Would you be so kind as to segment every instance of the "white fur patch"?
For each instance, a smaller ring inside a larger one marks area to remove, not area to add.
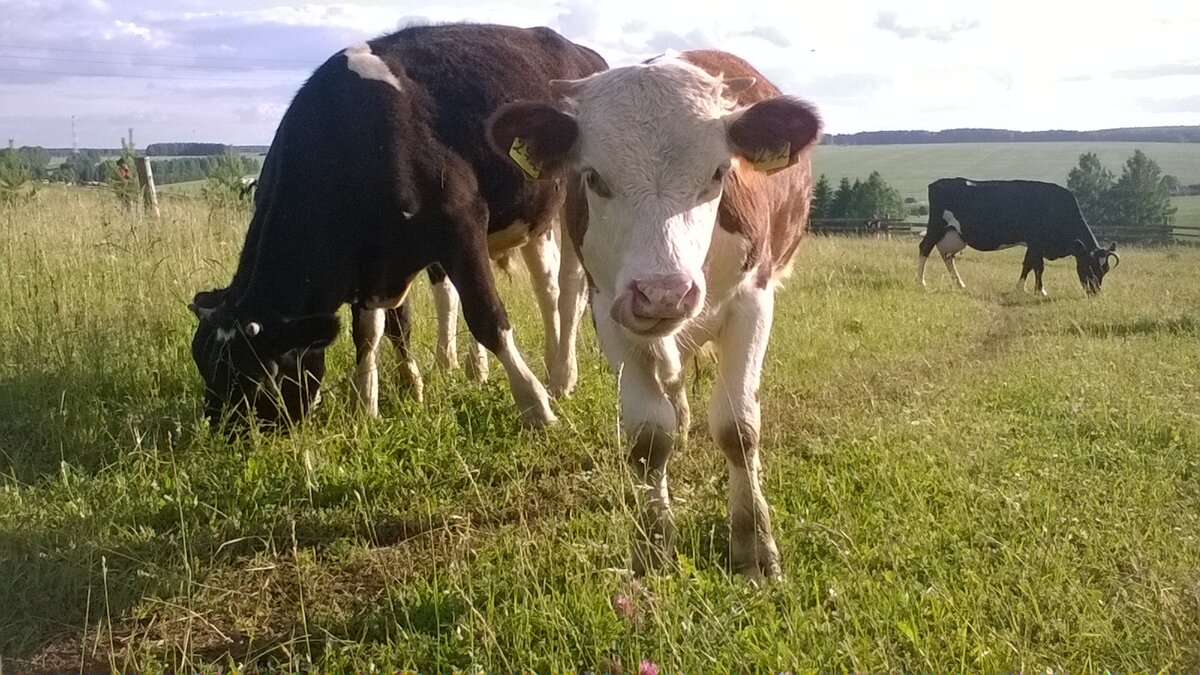
[[[349,69],[364,79],[381,81],[392,86],[398,91],[402,91],[401,83],[384,61],[372,53],[370,46],[365,42],[349,47],[343,52],[347,59]]]
[[[948,227],[956,231],[960,234],[962,233],[962,226],[951,211],[945,210],[943,214],[943,219],[948,223]]]
[[[216,333],[216,337],[218,341],[227,342],[231,340],[237,333],[236,329],[217,328]]]
[[[495,258],[511,249],[523,246],[529,242],[531,226],[527,221],[517,219],[504,229],[488,234],[487,243],[490,257]]]
[[[953,229],[948,231],[937,243],[937,247],[939,251],[944,258],[950,258],[966,248],[966,243],[962,238],[958,229]]]

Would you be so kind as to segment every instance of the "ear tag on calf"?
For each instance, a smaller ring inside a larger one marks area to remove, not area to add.
[[[786,168],[790,165],[790,142],[786,142],[781,146],[774,150],[763,150],[756,154],[753,159],[753,164],[755,169],[770,175]]]
[[[530,156],[528,145],[524,139],[515,136],[509,151],[509,155],[512,159],[524,172],[531,179],[538,179],[541,173],[541,169],[536,164]]]

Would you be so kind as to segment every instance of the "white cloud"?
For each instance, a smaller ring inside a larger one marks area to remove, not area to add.
[[[268,142],[291,95],[317,64],[342,47],[408,24],[468,20],[524,25],[548,25],[601,53],[614,67],[634,63],[671,48],[718,47],[739,53],[785,90],[817,103],[830,133],[885,129],[989,126],[1024,129],[1200,124],[1192,92],[1200,91],[1200,4],[1168,0],[1142,0],[1135,11],[1106,11],[1090,0],[869,0],[859,3],[702,2],[695,0],[402,0],[366,2],[289,2],[285,0],[177,0],[171,3],[147,0],[51,0],[17,4],[0,19],[0,42],[140,55],[112,56],[45,50],[0,51],[0,130],[31,144],[66,145],[70,114],[89,121],[79,129],[82,143],[112,143],[134,115],[147,110],[138,136],[150,140],[226,139],[236,143]],[[80,79],[81,73],[125,74],[127,79]],[[110,65],[69,60],[107,60]]]

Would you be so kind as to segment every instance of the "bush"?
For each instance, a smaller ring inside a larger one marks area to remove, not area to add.
[[[8,208],[27,203],[36,198],[38,188],[30,182],[31,177],[29,171],[15,150],[9,148],[0,159],[0,206]]]

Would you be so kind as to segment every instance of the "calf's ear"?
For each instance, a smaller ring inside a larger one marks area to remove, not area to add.
[[[800,154],[820,138],[821,122],[816,110],[813,106],[797,98],[786,95],[762,101],[730,115],[727,125],[727,138],[734,152],[750,162],[758,170],[770,174],[783,170],[795,164]]]
[[[209,317],[212,313],[224,300],[228,289],[213,289],[206,291],[200,291],[195,294],[192,300],[187,306],[190,311],[199,319],[203,320]]]
[[[578,125],[573,117],[546,103],[530,101],[520,101],[501,106],[487,122],[487,138],[493,150],[519,168],[527,178],[536,180],[550,178],[563,169],[568,162],[578,137]]]

